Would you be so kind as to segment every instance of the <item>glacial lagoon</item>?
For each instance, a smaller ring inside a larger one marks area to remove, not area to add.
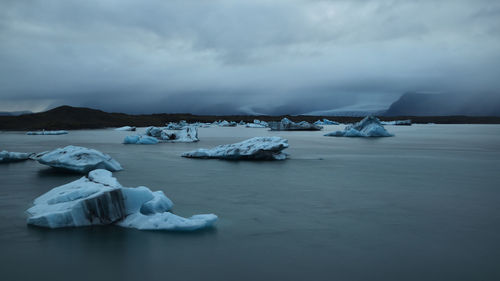
[[[152,145],[123,145],[122,140],[132,132],[107,130],[75,130],[66,135],[28,136],[23,132],[0,132],[0,151],[40,152],[70,145],[77,145],[96,149],[110,155],[122,165],[124,170],[112,174],[125,186],[146,186],[154,190],[161,190],[175,202],[173,213],[183,216],[208,212],[220,217],[214,228],[191,233],[142,231],[112,226],[52,229],[27,226],[25,212],[35,198],[53,188],[80,178],[79,174],[61,173],[33,161],[0,165],[0,269],[4,280],[334,280],[500,280],[500,238],[500,125],[433,125],[385,126],[395,137],[373,139],[323,137],[325,133],[342,129],[344,125],[327,125],[323,131],[272,131],[262,128],[229,127],[199,128],[199,143],[168,143]],[[183,152],[242,141],[255,136],[280,136],[289,140],[288,160],[256,162],[190,159],[181,157]],[[146,128],[138,128],[136,133],[143,133]]]

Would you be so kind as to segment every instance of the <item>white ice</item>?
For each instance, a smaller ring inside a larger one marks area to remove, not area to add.
[[[51,131],[47,131],[44,130],[40,131],[30,131],[25,134],[30,135],[57,135],[68,134],[68,131],[63,130]]]
[[[329,120],[325,118],[326,119],[316,121],[316,122],[313,123],[316,125],[339,125],[339,123],[334,121]]]
[[[193,126],[187,126],[180,130],[168,130],[164,128],[154,127],[148,127],[146,130],[146,135],[151,136],[157,138],[161,142],[195,142],[199,141],[198,135],[198,131],[197,127]]]
[[[136,127],[128,126],[124,126],[122,127],[116,128],[113,130],[120,131],[136,131]]]
[[[28,160],[34,154],[29,153],[15,152],[9,152],[4,150],[0,152],[0,163],[16,162],[21,161]]]
[[[364,119],[357,123],[349,125],[345,127],[344,131],[337,131],[326,134],[324,136],[347,137],[389,137],[394,135],[386,131],[379,119],[373,116],[368,116],[364,118]]]
[[[182,154],[183,157],[194,158],[211,158],[231,160],[283,160],[287,158],[287,154],[281,151],[288,147],[288,142],[286,139],[279,137],[255,137],[238,143],[232,144],[220,145],[211,149],[200,149]]]
[[[124,139],[123,143],[126,144],[156,144],[159,142],[156,138],[144,135],[132,135],[130,136],[126,136]]]
[[[280,122],[270,122],[269,125],[272,131],[284,131],[305,130],[320,130],[323,128],[320,126],[303,121],[296,123],[292,121],[287,118],[283,118]]]
[[[81,173],[87,173],[92,170],[97,169],[105,169],[111,171],[117,171],[122,170],[121,165],[115,160],[108,155],[94,149],[70,145],[63,148],[59,148],[44,154],[38,160],[39,163],[53,167]]]

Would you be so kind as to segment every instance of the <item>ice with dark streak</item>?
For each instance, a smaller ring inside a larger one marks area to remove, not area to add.
[[[337,131],[325,134],[325,136],[344,137],[390,137],[394,135],[386,131],[379,119],[373,116],[368,116],[357,123],[346,126],[343,131]]]
[[[51,228],[72,227],[95,225],[106,225],[113,224],[129,228],[156,230],[189,231],[212,226],[218,218],[213,214],[195,215],[185,219],[168,211],[173,207],[172,201],[161,191],[154,192],[144,186],[133,188],[124,187],[112,176],[111,172],[101,169],[91,171],[87,176],[62,186],[54,188],[34,200],[34,206],[27,210],[28,218],[27,223],[38,226]]]
[[[280,122],[269,122],[269,126],[272,131],[310,131],[321,130],[322,128],[323,127],[304,121],[302,121],[297,123],[292,121],[287,118],[283,118]]]

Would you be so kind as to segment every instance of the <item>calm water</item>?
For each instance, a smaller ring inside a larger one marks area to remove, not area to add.
[[[59,174],[33,161],[0,165],[0,280],[286,280],[500,280],[500,125],[415,125],[410,127],[386,126],[397,137],[372,140],[322,137],[325,132],[343,127],[330,125],[324,132],[270,132],[264,129],[230,128],[206,128],[199,131],[201,142],[193,144],[125,145],[120,144],[127,132],[107,130],[82,130],[59,136],[28,136],[20,132],[0,132],[0,148],[12,151],[44,151],[71,144],[94,148],[109,154],[121,163],[125,170],[114,174],[124,186],[147,186],[154,190],[163,190],[175,203],[174,212],[181,215],[213,212],[220,218],[215,229],[192,233],[149,232],[113,227],[93,227],[51,230],[26,226],[24,212],[35,198],[50,189],[81,177],[73,174]],[[197,148],[241,141],[251,136],[279,135],[289,139],[289,160],[278,162],[228,162],[217,160],[186,159],[179,156],[182,152]]]

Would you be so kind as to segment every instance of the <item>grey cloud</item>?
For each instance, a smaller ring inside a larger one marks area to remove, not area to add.
[[[496,77],[500,74],[499,2],[495,1],[469,1],[461,0],[435,1],[205,1],[119,1],[115,0],[87,1],[22,1],[2,1],[0,8],[0,105],[0,111],[9,110],[16,103],[38,109],[37,103],[52,106],[62,104],[97,107],[107,110],[139,113],[152,112],[232,113],[243,112],[282,113],[300,113],[352,106],[365,100],[388,103],[407,91],[458,92],[498,92],[500,83]]]

